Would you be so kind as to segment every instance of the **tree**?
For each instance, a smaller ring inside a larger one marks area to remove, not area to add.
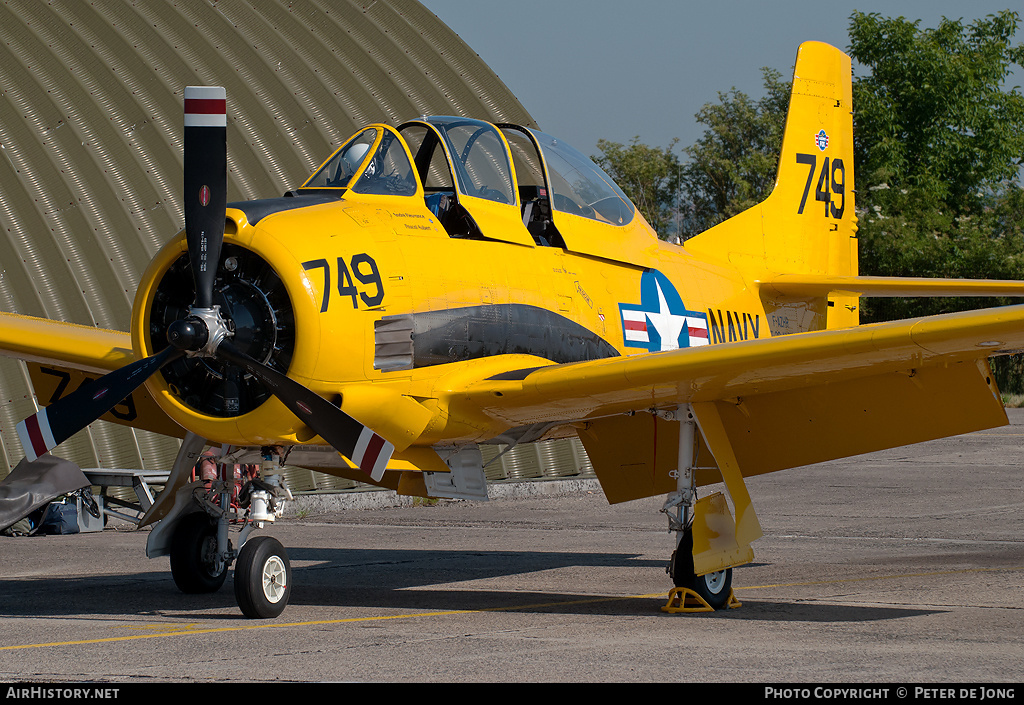
[[[763,200],[774,187],[791,85],[789,81],[782,81],[780,72],[766,67],[762,69],[765,94],[758,102],[734,88],[726,93],[719,93],[719,103],[706,103],[696,115],[698,122],[707,126],[705,133],[696,143],[684,150],[689,159],[683,167],[683,239],[697,234]]]
[[[860,272],[873,275],[1024,279],[1024,203],[1018,177],[1024,160],[1024,96],[1016,89],[1003,89],[1012,65],[1024,63],[1024,48],[1010,44],[1020,20],[1016,12],[1004,11],[964,26],[963,21],[944,19],[936,29],[920,29],[919,23],[856,12],[851,16],[849,53],[866,71],[853,85],[859,228]],[[1009,303],[998,299],[863,299],[861,320],[868,323]],[[992,366],[1003,391],[1023,391],[1024,361],[1015,356],[996,358]]]
[[[668,148],[651,147],[640,142],[637,135],[628,146],[602,139],[596,144],[602,155],[592,157],[596,164],[605,170],[634,203],[651,226],[663,238],[668,237],[675,229],[675,205],[678,199],[680,180],[680,160],[674,149],[679,139],[673,139]]]
[[[695,144],[683,150],[688,159],[684,165],[674,151],[677,139],[664,149],[642,144],[636,136],[628,147],[601,139],[597,145],[602,154],[593,158],[620,186],[660,235],[679,234],[682,239],[695,235],[755,204],[768,195],[774,185],[791,84],[782,80],[780,72],[769,68],[762,68],[765,96],[756,101],[735,88],[719,95],[719,103],[706,103],[694,117],[708,128]]]
[[[1024,157],[1024,98],[1018,90],[1003,91],[1002,86],[1013,64],[1022,64],[1024,48],[1010,45],[1019,20],[1016,12],[1004,11],[964,26],[961,20],[943,19],[937,29],[919,29],[919,22],[856,12],[851,16],[849,54],[870,72],[854,81],[855,147],[859,189],[885,183],[896,188],[912,190],[961,214],[985,208],[985,193],[1005,180],[1014,180]]]
[[[855,146],[861,273],[878,275],[1024,279],[1024,240],[1021,235],[1022,214],[1018,173],[1024,161],[1024,98],[1017,89],[1002,89],[1011,67],[1024,61],[1024,49],[1010,45],[1019,21],[1015,12],[1005,11],[965,26],[962,21],[944,19],[936,29],[920,29],[917,22],[856,12],[851,16],[849,53],[867,72],[854,81]],[[884,320],[992,305],[995,300],[865,300],[862,310],[864,321]]]

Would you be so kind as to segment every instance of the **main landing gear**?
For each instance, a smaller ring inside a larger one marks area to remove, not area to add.
[[[696,502],[695,448],[696,432],[696,419],[690,406],[686,404],[666,416],[679,421],[678,463],[676,473],[677,490],[669,494],[662,511],[669,516],[670,531],[676,532],[677,542],[666,570],[676,587],[669,595],[669,602],[663,609],[671,612],[720,610],[729,607],[738,607],[732,592],[732,567],[727,563],[719,570],[697,574],[694,559],[694,523],[700,509],[707,511],[708,501]]]
[[[732,578],[732,568],[697,576],[695,572],[692,551],[692,531],[688,528],[672,555],[667,571],[676,587],[692,590],[701,600],[714,610],[726,609],[730,602]]]
[[[226,559],[217,550],[217,524],[204,513],[195,512],[184,517],[173,535],[170,559],[172,576],[177,587],[185,594],[216,593],[226,581],[232,557],[237,555],[234,573],[234,590],[237,604],[245,616],[258,619],[278,617],[289,602],[291,584],[291,568],[287,552],[279,541],[269,536],[259,536],[247,539],[239,551],[232,550],[230,540],[228,554]]]
[[[292,572],[287,552],[279,541],[269,536],[249,537],[252,530],[274,520],[282,514],[285,499],[291,499],[291,495],[274,472],[277,467],[277,454],[269,449],[264,452],[264,480],[254,476],[242,484],[236,481],[233,464],[217,463],[217,479],[198,480],[181,487],[174,509],[164,522],[172,522],[169,549],[172,576],[178,588],[186,594],[214,593],[224,585],[231,563],[235,562],[234,589],[237,604],[246,617],[257,619],[275,618],[284,611],[290,596]],[[235,536],[239,549],[235,548],[228,535],[232,527],[241,527]]]

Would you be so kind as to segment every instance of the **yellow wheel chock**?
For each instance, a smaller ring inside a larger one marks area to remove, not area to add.
[[[716,611],[700,595],[690,588],[676,587],[669,592],[667,603],[661,607],[661,611],[672,613],[711,612]],[[734,590],[730,589],[727,605],[727,609],[734,609],[743,606],[735,597]]]

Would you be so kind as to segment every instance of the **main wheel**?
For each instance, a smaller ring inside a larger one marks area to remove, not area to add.
[[[259,536],[248,540],[243,546],[238,557],[235,570],[234,587],[237,604],[245,616],[256,619],[263,619],[277,617],[282,613],[289,599],[291,583],[291,569],[287,553],[278,540],[268,536]]]
[[[179,589],[186,594],[196,594],[216,592],[224,584],[227,574],[226,562],[218,573],[214,566],[217,548],[217,534],[216,525],[212,523],[204,512],[190,514],[183,518],[176,528],[171,540],[170,561],[172,576]]]
[[[732,568],[700,576],[695,575],[692,551],[693,547],[692,533],[687,530],[677,548],[673,553],[669,567],[669,573],[675,586],[692,589],[713,608],[717,610],[724,608],[728,602],[731,588]]]
[[[700,576],[694,576],[690,587],[708,603],[715,610],[723,609],[727,604],[731,589],[732,569],[728,569]]]

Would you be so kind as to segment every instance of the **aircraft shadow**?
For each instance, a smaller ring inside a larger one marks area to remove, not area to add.
[[[490,610],[567,614],[637,615],[659,612],[662,598],[633,598],[626,593],[621,597],[601,590],[602,581],[615,579],[623,570],[662,569],[666,561],[640,558],[635,554],[605,553],[319,548],[289,548],[294,568],[291,606],[394,609],[415,611]],[[152,572],[117,575],[0,578],[0,616],[29,618],[65,617],[93,620],[108,615],[158,615],[162,618],[197,619],[197,611],[227,610],[226,614],[201,616],[205,619],[244,619],[235,606],[231,575],[217,594],[184,595],[177,589],[165,563],[155,564]],[[769,621],[816,622],[872,621],[922,615],[931,611],[877,606],[855,607],[823,604],[757,601],[744,603],[744,609],[707,614],[703,616]],[[579,580],[592,588],[591,592],[543,589],[542,582],[551,582],[553,578],[531,579],[530,574],[556,570],[577,572]],[[671,588],[666,575],[651,592]],[[506,578],[492,587],[470,583]]]
[[[899,607],[889,607],[874,605],[840,605],[825,603],[793,602],[754,600],[746,600],[741,593],[738,598],[742,605],[742,609],[714,614],[750,621],[777,622],[801,622],[824,623],[869,622],[914,617],[945,612],[949,610]]]
[[[514,576],[561,568],[592,568],[631,569],[664,565],[664,561],[638,560],[635,554],[363,549],[288,548],[293,567],[292,604],[427,609],[483,609],[510,606],[509,593],[503,591],[419,590],[415,588]],[[183,595],[174,584],[166,559],[153,563],[154,571],[134,574],[54,577],[22,577],[0,580],[0,617],[40,617],[76,614],[136,614],[215,609],[235,606],[231,574],[217,593],[201,595]],[[560,595],[537,591],[528,600],[546,603],[594,597],[582,594]],[[524,604],[524,592],[514,591],[515,604]]]

